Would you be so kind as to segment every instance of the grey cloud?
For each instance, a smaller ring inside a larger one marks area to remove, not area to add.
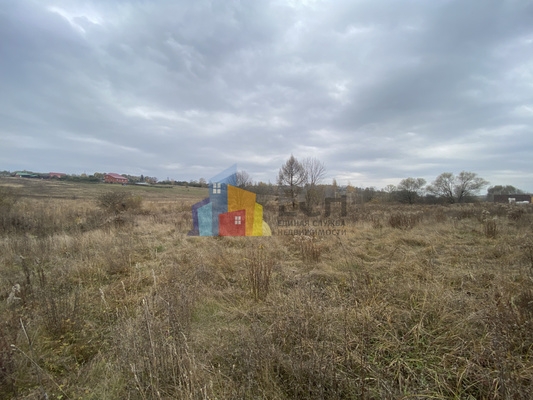
[[[317,156],[328,166],[328,177],[351,178],[351,184],[380,186],[408,176],[420,176],[430,180],[443,171],[472,170],[495,184],[511,184],[532,191],[528,160],[532,157],[533,95],[533,10],[531,2],[518,0],[500,1],[349,1],[304,3],[277,1],[224,2],[217,1],[173,2],[102,1],[89,3],[56,1],[46,5],[24,0],[5,4],[0,12],[0,162],[4,169],[51,169],[75,173],[107,170],[181,179],[207,178],[236,162],[258,179],[275,181],[277,169],[292,152],[296,157]]]

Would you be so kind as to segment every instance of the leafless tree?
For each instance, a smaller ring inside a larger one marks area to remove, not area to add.
[[[306,184],[305,201],[307,209],[310,210],[319,203],[324,196],[324,189],[318,186],[318,185],[324,178],[326,174],[326,166],[320,161],[313,157],[308,157],[303,160],[302,165],[306,174]]]
[[[489,182],[482,178],[477,176],[477,174],[472,172],[463,171],[457,176],[456,180],[455,193],[456,198],[459,203],[472,196],[478,193],[481,189],[489,184]]]
[[[236,186],[240,188],[245,188],[250,186],[253,185],[253,181],[251,177],[246,171],[242,170],[243,171],[238,171],[236,175]]]
[[[458,203],[463,202],[477,193],[485,186],[490,183],[482,178],[477,176],[477,174],[472,172],[462,171],[459,175],[455,176],[454,174],[447,172],[440,175],[427,187],[427,191],[433,194],[444,198],[451,203]]]
[[[306,183],[309,185],[316,185],[320,183],[324,178],[326,174],[326,168],[324,164],[316,158],[312,157],[307,157],[302,161],[302,165],[305,170],[306,174]]]

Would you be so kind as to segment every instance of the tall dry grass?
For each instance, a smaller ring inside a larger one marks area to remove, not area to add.
[[[4,209],[0,243],[0,398],[123,399],[244,399],[248,398],[367,399],[429,398],[528,399],[533,391],[532,351],[533,347],[533,208],[490,204],[445,206],[419,206],[377,205],[351,206],[343,235],[312,238],[277,236],[270,238],[194,238],[185,236],[191,225],[190,206],[197,199],[147,191],[140,208],[119,213],[126,223],[114,223],[95,201],[104,190],[94,185],[95,190],[60,187],[78,195],[66,198],[32,197],[29,187]]]

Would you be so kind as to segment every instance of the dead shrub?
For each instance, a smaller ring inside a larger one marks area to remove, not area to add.
[[[401,229],[408,230],[406,229],[411,229],[419,223],[422,219],[420,214],[416,213],[397,212],[390,215],[388,220],[389,224],[392,228]]]
[[[135,222],[133,216],[129,214],[117,214],[110,217],[105,220],[103,226],[109,228],[113,227],[118,228],[129,228],[133,227]]]
[[[316,236],[298,235],[293,237],[293,239],[297,244],[303,262],[317,262],[320,260],[322,252],[322,248],[319,242],[319,240]]]
[[[141,196],[137,195],[131,195],[126,198],[125,202],[126,206],[126,210],[135,211],[141,211],[143,202],[143,198]]]
[[[121,237],[116,239],[109,243],[109,247],[107,249],[103,249],[102,259],[104,263],[105,270],[109,275],[126,274],[131,270],[132,263],[131,256],[131,243],[127,238]]]
[[[507,215],[508,219],[512,221],[518,221],[522,218],[525,213],[525,210],[521,207],[513,207],[508,211]]]
[[[446,214],[445,214],[443,210],[440,209],[436,211],[434,215],[434,218],[437,223],[442,223],[446,222],[448,218]]]
[[[97,199],[97,203],[100,208],[109,213],[116,214],[121,213],[125,211],[139,211],[142,207],[142,201],[143,201],[141,196],[135,196],[129,193],[120,191],[111,191],[100,194]]]
[[[457,217],[459,220],[464,219],[475,218],[476,216],[476,210],[472,208],[460,208],[460,209],[457,214]]]
[[[380,216],[378,215],[372,215],[371,218],[372,227],[375,229],[382,229],[383,227],[382,221]]]
[[[267,296],[269,292],[272,272],[274,263],[272,259],[268,257],[264,249],[260,247],[258,250],[250,251],[245,259],[245,263],[248,270],[248,276],[251,287],[252,294],[255,300],[264,300]]]
[[[496,238],[498,231],[498,227],[496,222],[494,219],[490,219],[488,220],[487,220],[483,223],[484,233],[486,237],[491,238]]]
[[[66,333],[78,330],[81,322],[79,318],[81,314],[79,294],[76,290],[71,293],[70,289],[62,285],[48,284],[35,294],[36,300],[41,304],[41,310],[40,314],[43,324],[46,329],[52,336],[57,338]]]

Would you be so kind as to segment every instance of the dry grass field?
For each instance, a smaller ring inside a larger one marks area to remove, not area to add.
[[[488,204],[446,206],[350,205],[344,234],[313,237],[283,235],[264,238],[203,238],[186,236],[192,224],[191,204],[207,196],[207,189],[161,188],[72,183],[5,178],[0,181],[0,399],[498,399],[532,399],[533,385],[533,211],[531,207]],[[121,198],[121,210],[101,203],[110,191]],[[276,206],[265,204],[270,225],[276,232]]]

